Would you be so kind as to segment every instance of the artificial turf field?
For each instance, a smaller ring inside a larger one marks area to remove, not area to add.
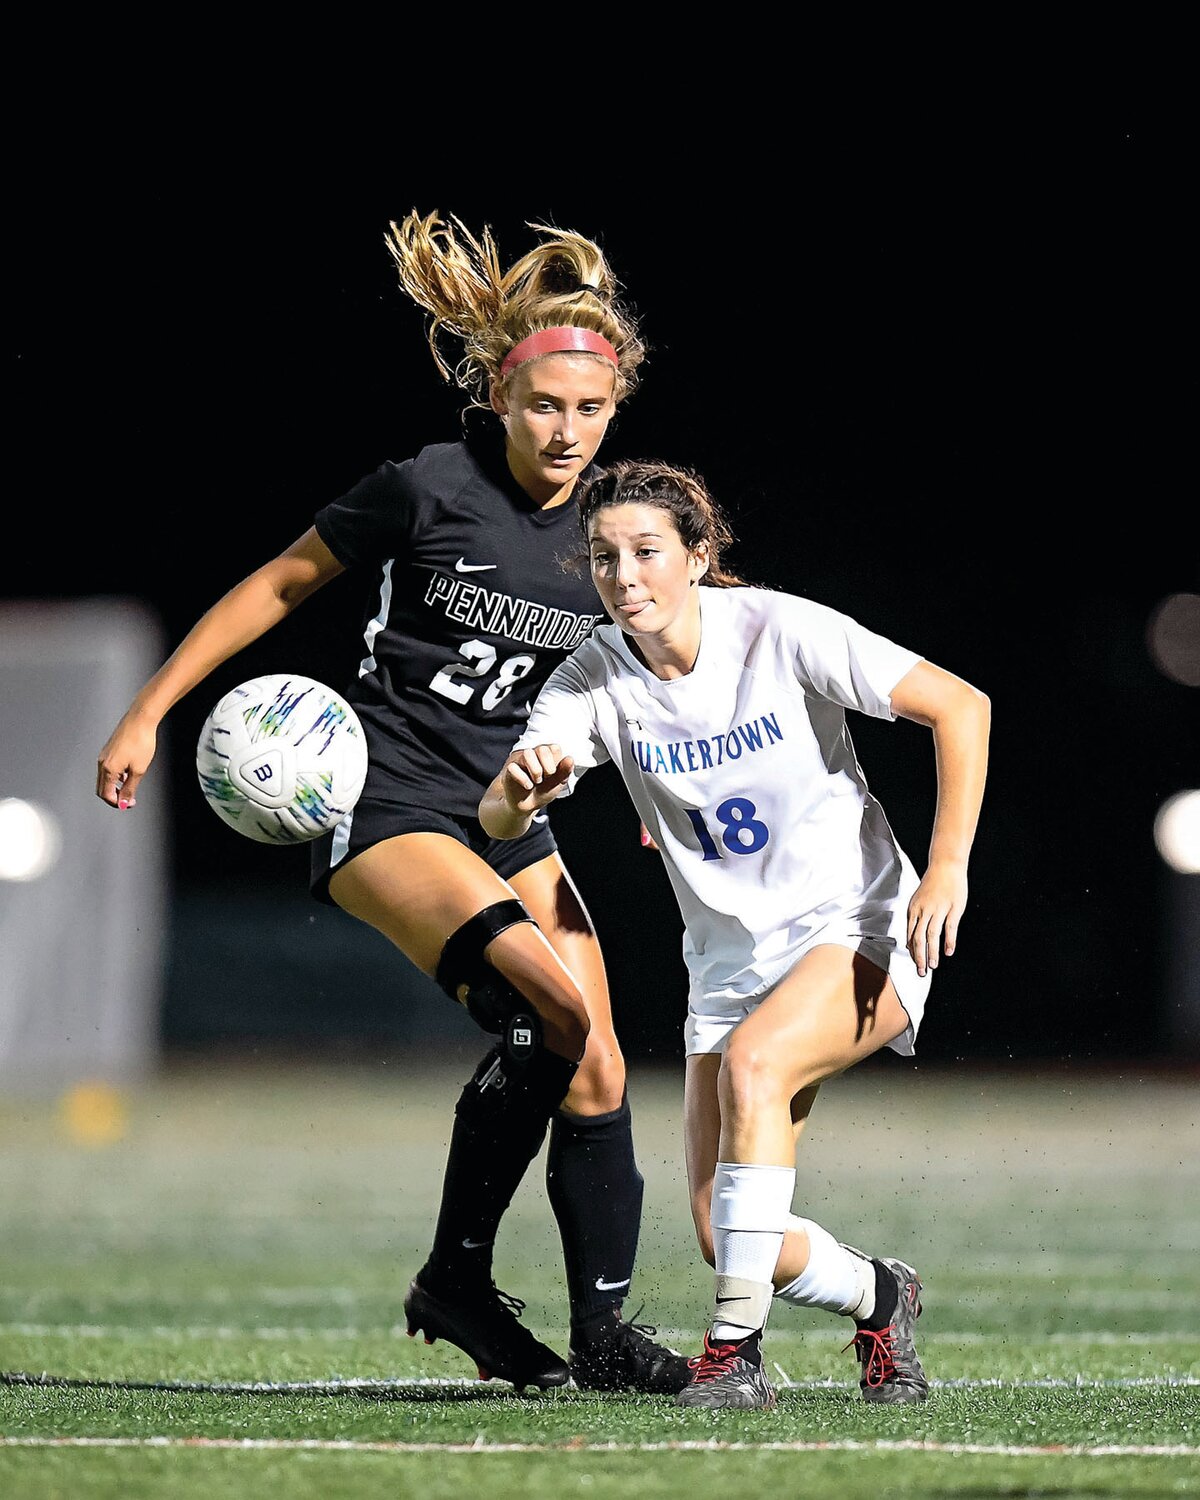
[[[425,1059],[343,1068],[189,1064],[115,1099],[82,1091],[62,1100],[0,1097],[0,1495],[6,1500],[213,1499],[359,1500],[480,1496],[481,1500],[742,1495],[884,1500],[892,1496],[1159,1496],[1200,1494],[1200,1090],[1196,1074],[944,1071],[885,1056],[826,1086],[799,1154],[796,1207],[852,1243],[912,1261],[926,1282],[917,1341],[934,1390],[922,1406],[880,1409],[861,1402],[846,1321],[775,1305],[764,1349],[780,1394],[774,1412],[684,1412],[669,1399],[513,1391],[505,1382],[481,1383],[459,1350],[405,1337],[401,1299],[430,1239],[452,1104],[475,1059],[465,1052],[448,1067]],[[647,1203],[630,1313],[688,1352],[698,1349],[712,1283],[693,1246],[682,1160],[681,1069],[634,1070],[629,1084]],[[564,1275],[538,1162],[522,1187],[497,1243],[496,1282],[527,1301],[526,1320],[538,1336],[565,1352]]]

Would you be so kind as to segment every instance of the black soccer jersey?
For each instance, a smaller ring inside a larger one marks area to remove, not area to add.
[[[316,515],[316,531],[340,562],[367,578],[361,663],[347,694],[363,721],[373,764],[385,771],[398,799],[474,818],[483,791],[503,764],[528,717],[530,706],[551,671],[605,618],[586,569],[574,574],[563,563],[583,550],[575,504],[539,510],[512,477],[499,442],[475,439],[427,446],[410,460],[386,463]]]

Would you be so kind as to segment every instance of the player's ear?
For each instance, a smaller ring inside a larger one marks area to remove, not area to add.
[[[494,413],[501,418],[508,415],[509,408],[499,382],[494,379],[489,382],[489,402]]]
[[[707,541],[701,541],[690,555],[689,562],[690,584],[696,584],[708,572],[710,564],[709,547]]]

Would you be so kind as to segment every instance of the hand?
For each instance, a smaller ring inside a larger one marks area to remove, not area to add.
[[[127,715],[120,722],[101,751],[97,764],[96,795],[111,806],[123,810],[135,806],[137,789],[155,754],[157,739],[157,726]]]
[[[560,746],[552,744],[532,747],[516,753],[503,771],[502,788],[508,807],[515,813],[530,814],[540,810],[560,794],[574,767],[573,759],[563,754]]]
[[[659,847],[650,834],[643,820],[640,823],[640,842],[642,847],[658,851]]]
[[[966,907],[968,890],[966,867],[955,863],[933,863],[927,870],[908,905],[907,946],[921,976],[938,967],[940,953],[951,956],[955,950],[960,919]]]

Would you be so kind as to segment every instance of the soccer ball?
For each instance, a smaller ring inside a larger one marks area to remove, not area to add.
[[[197,744],[196,765],[201,790],[210,807],[225,823],[248,838],[267,845],[311,842],[333,828],[358,800],[367,774],[368,754],[363,727],[352,706],[321,682],[293,673],[277,673],[247,681],[224,695],[207,717]]]

